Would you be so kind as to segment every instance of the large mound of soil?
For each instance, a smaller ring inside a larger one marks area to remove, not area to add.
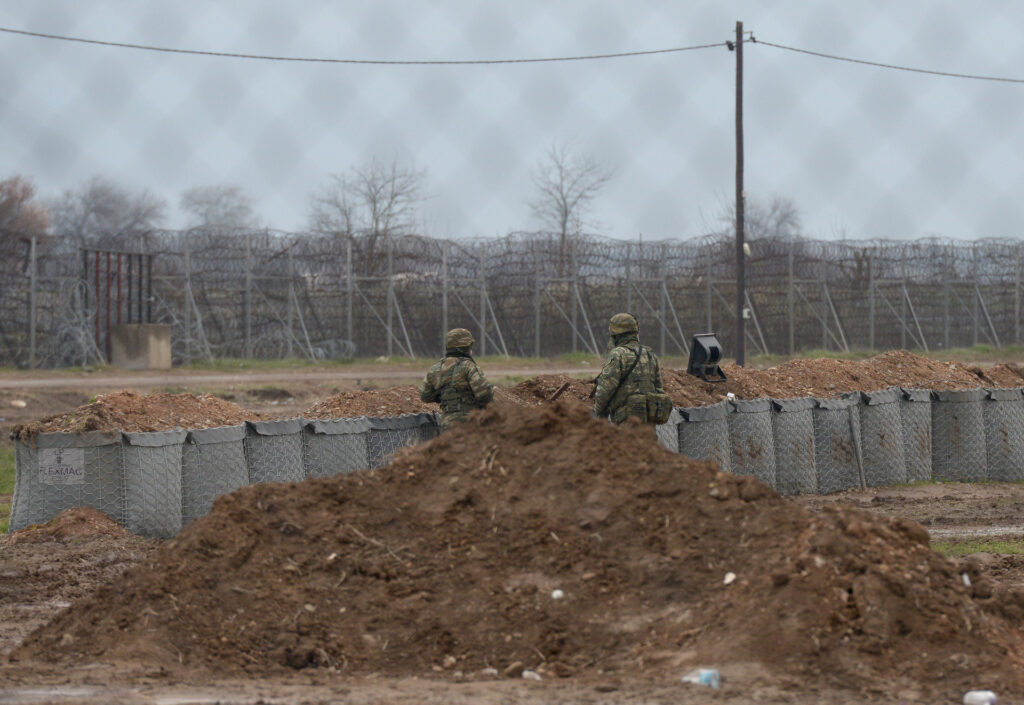
[[[70,432],[107,431],[146,432],[182,428],[202,428],[237,424],[261,418],[261,414],[246,410],[231,402],[210,395],[172,394],[159,392],[142,394],[129,390],[97,396],[95,401],[81,406],[74,410],[12,427],[11,436],[24,441],[44,432]]]
[[[417,388],[412,386],[404,386],[384,389],[369,389],[343,390],[315,404],[303,412],[302,417],[312,419],[325,419],[348,418],[362,416],[381,417],[436,410],[437,406],[420,401]]]
[[[524,666],[551,676],[600,671],[674,681],[691,665],[760,661],[774,674],[796,674],[805,685],[826,680],[842,687],[881,689],[915,683],[952,695],[982,683],[999,683],[1000,694],[1024,692],[1024,636],[1003,620],[1024,602],[1012,596],[971,595],[953,563],[928,549],[925,530],[910,522],[880,518],[849,507],[816,514],[785,501],[752,478],[737,478],[658,447],[649,428],[630,425],[618,428],[592,418],[584,404],[561,401],[536,410],[497,404],[429,443],[405,451],[386,469],[286,485],[253,485],[217,500],[212,511],[162,547],[152,561],[78,602],[24,642],[16,658],[74,663],[106,661],[259,673],[330,665],[350,673],[431,674],[436,670],[474,672],[489,666],[514,674]]]
[[[819,397],[834,397],[846,392],[859,391],[873,391],[891,386],[943,390],[971,389],[981,386],[1000,386],[984,375],[985,368],[974,368],[955,363],[939,361],[902,351],[889,351],[864,360],[841,360],[826,358],[797,358],[764,370],[727,365],[723,367],[727,381],[709,384],[681,370],[668,370],[663,372],[666,390],[678,406],[697,406],[718,401],[731,392],[738,398],[747,399],[762,397],[788,398],[812,396]],[[1000,368],[1000,379],[1010,382],[1010,377]],[[1014,383],[1004,386],[1022,386],[1024,381],[1018,377]]]

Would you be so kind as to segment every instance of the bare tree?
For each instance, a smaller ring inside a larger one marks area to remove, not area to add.
[[[751,240],[765,239],[786,241],[801,237],[802,233],[802,224],[799,210],[791,199],[775,196],[768,204],[752,199],[745,199],[744,220],[745,237]],[[736,211],[733,203],[724,208],[719,220],[725,227],[717,233],[724,239],[731,240],[735,235]]]
[[[50,213],[43,205],[35,199],[35,188],[31,180],[18,175],[0,181],[0,237],[15,236],[25,237],[45,234],[50,224]]]
[[[588,206],[614,174],[614,169],[588,156],[575,153],[566,145],[552,145],[548,150],[545,157],[532,172],[532,178],[537,190],[536,196],[530,204],[534,217],[558,234],[560,255],[559,270],[563,268],[567,236],[578,234],[582,231]]]
[[[146,190],[134,194],[104,177],[95,176],[75,189],[65,190],[51,205],[54,232],[58,235],[72,237],[82,242],[141,235],[157,227],[165,218],[166,202]]]
[[[348,173],[330,175],[328,182],[310,198],[309,217],[310,228],[316,232],[352,237],[358,241],[364,261],[373,266],[381,239],[409,234],[414,228],[419,207],[424,199],[423,187],[425,171],[399,165],[397,160],[385,165],[375,159],[360,167],[353,167]]]
[[[227,229],[254,227],[259,226],[259,219],[254,212],[252,199],[239,186],[229,185],[209,185],[190,188],[181,193],[180,207],[188,216],[188,227]]]

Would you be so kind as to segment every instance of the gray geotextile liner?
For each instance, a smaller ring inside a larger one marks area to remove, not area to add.
[[[983,403],[983,413],[986,437],[986,456],[988,479],[998,481],[1016,481],[1024,479],[1024,397],[1020,388],[988,390],[987,398]]]
[[[125,526],[131,532],[141,536],[167,538],[175,536],[182,528],[182,447],[186,437],[186,431],[179,429],[155,432],[122,433],[126,515]]]
[[[715,404],[701,407],[678,409],[681,420],[678,426],[679,453],[698,460],[709,460],[716,463],[723,472],[731,472],[730,445],[727,418],[732,411],[732,406],[724,400]]]
[[[880,486],[907,482],[907,472],[905,463],[903,434],[900,413],[900,400],[901,392],[898,387],[861,393],[860,416],[860,427],[863,455],[864,478],[867,486]]]
[[[189,430],[182,448],[182,526],[209,512],[217,496],[229,493],[249,483],[244,447],[246,428],[244,424],[240,425]]]
[[[660,445],[673,452],[679,453],[679,439],[678,426],[681,421],[681,417],[677,409],[673,408],[670,414],[669,420],[664,424],[659,424],[655,426],[655,431],[657,439]]]
[[[15,531],[30,525],[47,522],[65,510],[75,507],[87,506],[102,512],[121,524],[125,523],[125,495],[121,432],[89,432],[81,434],[57,432],[39,434],[29,441],[15,440],[15,484],[8,531]]]
[[[932,437],[931,390],[905,388],[901,390],[900,411],[901,426],[907,481],[912,482],[930,481],[932,477]]]
[[[302,428],[304,420],[299,418],[285,420],[246,422],[246,434],[244,445],[250,483],[291,482],[301,481],[306,478],[302,450]]]
[[[769,397],[750,400],[731,400],[733,412],[727,415],[727,422],[731,452],[730,462],[733,473],[739,475],[750,475],[771,486],[776,487],[776,461],[771,412],[772,406]]]
[[[797,398],[793,399],[772,399],[772,418],[774,442],[776,458],[776,489],[782,494],[817,493],[817,473],[815,467],[815,456],[813,410],[815,403],[814,398]]]
[[[365,417],[328,420],[311,420],[306,423],[303,432],[303,461],[308,477],[326,477],[369,468],[368,441],[370,429],[370,421]]]
[[[861,440],[860,417],[858,411],[859,401],[856,397],[846,396],[839,399],[816,399],[812,413],[814,432],[814,461],[817,478],[817,491],[822,495],[863,486],[863,457],[861,453]]]
[[[396,451],[404,447],[409,447],[436,437],[440,431],[439,415],[432,412],[421,412],[389,417],[367,417],[370,426],[367,437],[369,467],[376,469],[387,465]]]
[[[982,389],[932,392],[932,472],[934,480],[959,481],[980,481],[988,478],[983,404],[988,392]]]

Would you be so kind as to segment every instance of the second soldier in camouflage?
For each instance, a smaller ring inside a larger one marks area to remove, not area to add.
[[[597,378],[594,399],[594,413],[601,418],[607,417],[612,423],[619,424],[624,423],[628,417],[633,416],[644,422],[649,422],[645,400],[643,408],[631,409],[628,402],[631,397],[638,399],[640,395],[664,395],[659,361],[649,347],[640,345],[638,338],[638,325],[635,318],[627,313],[620,313],[610,318],[609,331],[614,346],[608,354],[602,371]]]

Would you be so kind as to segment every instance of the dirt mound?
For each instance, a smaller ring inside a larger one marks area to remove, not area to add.
[[[722,367],[728,380],[710,385],[682,370],[667,370],[663,375],[667,392],[678,406],[698,406],[719,401],[731,392],[738,398],[745,399],[770,396],[775,398],[814,397],[834,397],[850,391],[872,391],[892,386],[931,389],[968,389],[991,384],[973,368],[959,364],[934,360],[903,351],[891,351],[863,360],[841,360],[826,358],[797,358],[767,369],[741,368],[731,364]],[[1024,385],[1024,379],[1018,379],[1016,386]]]
[[[968,370],[977,377],[984,386],[992,388],[1015,388],[1024,386],[1024,367],[1014,363],[1001,363],[991,366],[967,366]]]
[[[348,418],[362,416],[390,416],[436,410],[437,404],[428,404],[420,401],[417,387],[410,386],[382,389],[373,389],[343,390],[312,406],[301,414],[304,418],[323,419]]]
[[[542,374],[522,382],[507,390],[510,401],[529,406],[535,406],[547,403],[554,398],[572,399],[586,403],[591,403],[590,397],[595,385],[590,381],[560,374]]]
[[[31,525],[10,534],[6,539],[7,545],[57,540],[80,539],[86,537],[100,536],[117,537],[129,537],[133,535],[106,514],[89,507],[76,507],[63,511],[47,523]]]
[[[12,426],[11,436],[24,441],[44,432],[68,432],[109,431],[146,432],[182,428],[202,428],[237,424],[261,418],[261,414],[248,411],[231,402],[206,394],[202,395],[161,393],[140,394],[129,389],[99,396],[93,402],[83,405],[72,411],[50,416],[36,421]]]
[[[922,527],[848,508],[811,514],[751,478],[737,478],[658,447],[649,428],[632,425],[618,428],[591,418],[586,405],[563,400],[538,410],[497,405],[433,441],[405,451],[386,469],[293,484],[249,486],[217,501],[213,510],[162,547],[153,560],[82,600],[25,641],[16,658],[76,663],[98,660],[261,674],[291,667],[333,666],[349,673],[424,674],[533,668],[548,676],[600,672],[673,680],[694,664],[760,661],[774,674],[797,674],[802,681],[879,689],[912,681],[951,695],[981,682],[1000,683],[1000,693],[1024,692],[1024,637],[995,612],[979,608],[953,563],[928,549]]]

